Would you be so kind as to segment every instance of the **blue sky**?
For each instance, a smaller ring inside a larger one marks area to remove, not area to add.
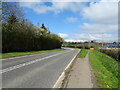
[[[24,8],[25,13],[26,11],[25,15],[25,19],[26,18],[31,21],[34,25],[42,25],[40,24],[44,23],[46,27],[50,29],[50,31],[56,34],[61,33],[59,32],[64,33],[69,33],[67,34],[76,33],[76,32],[73,31],[79,28],[77,27],[84,22],[89,20],[84,20],[81,15],[76,12],[74,13],[70,11],[66,10],[61,12],[62,13],[57,14],[50,12],[45,13],[41,14],[35,12],[31,9],[27,8]],[[72,17],[77,18],[77,20],[73,21],[75,20],[71,21],[67,20],[67,18],[71,18]]]
[[[61,33],[59,32],[64,33],[69,33],[67,34],[75,33],[74,30],[78,29],[78,26],[84,22],[86,21],[90,21],[88,20],[84,20],[82,16],[81,17],[80,13],[76,12],[72,12],[69,10],[65,10],[60,13],[56,14],[58,13],[54,13],[47,11],[49,12],[39,14],[39,13],[36,12],[29,8],[24,8],[25,15],[25,19],[26,18],[31,21],[34,25],[39,25],[37,24],[41,25],[42,23],[46,24],[44,25],[49,28],[51,32],[55,33],[56,34]],[[71,21],[66,19],[69,18],[77,18],[77,20],[73,21],[75,20]],[[47,2],[43,3],[47,6],[51,6],[51,3],[49,2],[45,3]],[[86,4],[87,7],[88,5],[88,3],[84,3]]]
[[[88,41],[93,40],[100,41],[101,39],[101,33],[104,33],[104,41],[110,42],[111,41],[117,41],[117,32],[118,34],[117,25],[117,3],[115,2],[102,2],[103,0],[100,1],[96,3],[90,2],[46,2],[24,2],[20,3],[20,5],[23,9],[25,13],[25,18],[32,22],[35,25],[41,25],[43,22],[47,28],[53,33],[57,34],[63,38],[67,41]],[[114,9],[114,12],[110,12],[113,11]]]

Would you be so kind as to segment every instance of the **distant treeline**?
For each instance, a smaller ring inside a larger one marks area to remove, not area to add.
[[[83,49],[98,48],[99,47],[98,43],[88,42],[64,42],[63,45],[63,47],[78,48]]]
[[[111,48],[107,49],[108,48],[101,49],[102,45],[102,43],[92,42],[64,42],[63,47],[69,47],[74,48],[87,49],[93,48],[111,57],[115,59],[115,60],[120,62],[120,58],[119,60],[120,56],[120,49],[116,48],[115,50],[115,48]],[[116,45],[120,45],[120,43],[116,43],[114,42],[112,43],[104,43],[104,45],[108,45],[106,44],[111,45],[111,44],[114,45],[112,44]]]
[[[63,44],[63,39],[57,35],[53,34],[52,34],[44,27],[39,28],[35,26],[29,21],[25,19],[21,8],[19,7],[18,3],[8,2],[10,3],[4,2],[6,3],[2,3],[2,52],[11,52],[24,51],[28,51],[45,50],[52,49],[61,48],[62,42]]]

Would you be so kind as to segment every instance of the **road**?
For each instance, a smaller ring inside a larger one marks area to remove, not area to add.
[[[53,52],[39,54],[33,55],[14,58],[13,58],[2,60],[2,72],[1,70],[2,76],[2,87],[5,88],[52,88],[62,72],[69,63],[75,56],[79,51],[78,49],[72,49],[70,50],[65,50]]]

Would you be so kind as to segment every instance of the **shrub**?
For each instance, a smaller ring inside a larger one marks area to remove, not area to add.
[[[120,61],[119,59],[120,55],[120,50],[118,49],[100,49],[101,52],[104,53],[118,61]]]

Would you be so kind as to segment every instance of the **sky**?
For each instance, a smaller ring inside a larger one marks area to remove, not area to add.
[[[93,40],[100,41],[102,40],[102,34],[103,36],[103,41],[106,42],[111,42],[118,41],[118,0],[113,1],[107,0],[88,0],[83,2],[82,0],[80,1],[72,2],[69,0],[68,0],[65,2],[56,2],[53,0],[52,0],[49,2],[45,2],[36,0],[32,1],[32,0],[28,2],[28,0],[24,0],[24,2],[19,2],[20,7],[22,7],[24,11],[25,15],[25,18],[32,22],[35,25],[40,25],[41,27],[42,22],[51,32],[52,33],[57,34],[61,37],[64,38],[65,41],[72,41],[74,42],[79,41],[83,42],[84,41],[89,41]]]

